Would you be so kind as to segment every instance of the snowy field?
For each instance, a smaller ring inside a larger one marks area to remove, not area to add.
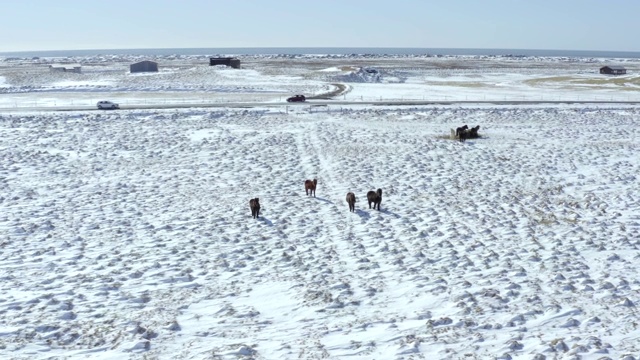
[[[640,166],[637,127],[640,111],[636,105],[483,105],[402,107],[377,106],[220,109],[140,110],[0,113],[0,358],[7,359],[89,358],[97,359],[640,359],[640,279],[637,264],[640,257]],[[0,67],[0,107],[10,107],[17,95],[27,102],[112,99],[179,99],[202,91],[213,98],[223,93],[234,99],[267,94],[268,102],[293,93],[318,94],[333,90],[332,83],[346,83],[349,96],[397,98],[410,93],[441,90],[440,96],[462,96],[455,89],[476,88],[464,96],[505,96],[491,89],[501,84],[515,94],[573,96],[574,87],[584,96],[638,96],[635,74],[612,78],[593,73],[602,63],[586,61],[466,59],[264,59],[247,60],[246,69],[175,67],[150,76],[125,74],[121,61],[92,64],[114,70],[66,74],[64,82],[34,63],[4,61]],[[480,125],[481,138],[462,143],[448,139],[451,127]],[[383,189],[381,211],[368,209],[366,192]],[[258,196],[262,207],[260,219],[252,219],[247,201]],[[304,195],[304,179],[318,179],[317,198]],[[344,197],[349,190],[357,195],[356,213],[350,213]],[[475,72],[477,87],[451,85]],[[374,67],[381,76],[374,79],[361,70]],[[72,81],[79,74],[84,85]]]

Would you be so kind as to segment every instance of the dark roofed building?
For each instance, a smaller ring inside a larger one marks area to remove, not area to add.
[[[626,70],[624,67],[620,66],[605,66],[600,68],[600,74],[619,75],[621,75],[626,74]]]
[[[238,69],[240,68],[240,60],[236,58],[229,57],[213,58],[214,57],[210,58],[210,66],[221,65],[223,65]]]
[[[140,61],[142,62],[135,63],[130,65],[130,71],[131,73],[144,72],[158,72],[158,65],[156,62],[150,61]]]

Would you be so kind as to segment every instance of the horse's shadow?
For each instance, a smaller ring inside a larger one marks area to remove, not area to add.
[[[379,210],[368,209],[372,211],[366,211],[366,207],[365,209],[356,209],[356,213],[361,217],[364,219],[369,219],[372,215],[370,214],[375,213],[381,213],[386,215],[390,215],[396,218],[402,217],[398,214],[388,210],[387,209],[383,210]]]
[[[256,220],[258,220],[264,223],[269,226],[273,226],[273,222],[267,218],[263,216],[261,216]]]
[[[396,213],[390,211],[386,209],[384,210],[380,210],[381,213],[382,211],[382,213],[390,215],[396,218],[400,218],[400,215]]]
[[[329,204],[333,204],[333,202],[327,199],[319,197],[315,197],[315,199]]]
[[[369,212],[359,209],[356,209],[355,212],[358,215],[362,218],[364,219],[368,219],[372,216],[369,213]]]

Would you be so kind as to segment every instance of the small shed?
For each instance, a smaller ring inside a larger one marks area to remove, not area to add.
[[[216,58],[212,57],[211,59],[210,57],[210,66],[223,65],[238,69],[241,67],[241,63],[239,59],[230,57],[222,57]]]
[[[142,61],[130,65],[130,73],[147,72],[158,72],[158,65],[156,62],[150,61]]]
[[[626,74],[626,70],[624,67],[620,66],[605,66],[600,68],[600,74],[619,75],[621,75]]]
[[[66,72],[77,73],[81,73],[81,65],[79,64],[50,64],[49,68],[51,72]]]

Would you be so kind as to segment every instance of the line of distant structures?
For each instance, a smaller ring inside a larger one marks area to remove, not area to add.
[[[130,73],[149,72],[158,72],[158,64],[157,62],[145,60],[130,65]],[[211,57],[209,64],[211,66],[223,65],[229,67],[237,69],[241,69],[241,63],[239,59],[230,57]],[[82,66],[79,64],[53,64],[48,66],[51,72],[58,72],[81,73]]]
[[[130,65],[130,73],[149,72],[158,72],[158,64],[157,62],[145,60]],[[211,57],[209,64],[211,66],[215,66],[222,65],[233,68],[238,69],[241,67],[241,63],[239,59],[230,57]],[[81,64],[51,64],[49,67],[52,72],[62,72],[81,73]],[[604,66],[600,68],[600,74],[617,75],[623,75],[627,73],[626,69],[622,66]]]

